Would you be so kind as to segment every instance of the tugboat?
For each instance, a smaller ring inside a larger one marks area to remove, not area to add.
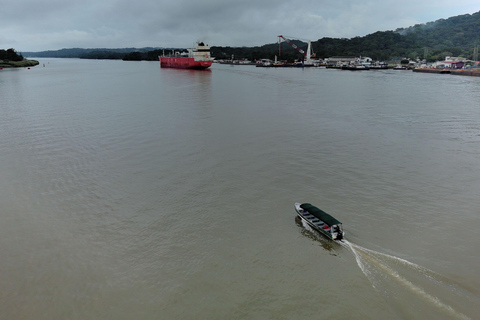
[[[206,45],[202,42],[199,42],[195,48],[187,49],[188,52],[184,53],[175,52],[172,54],[159,56],[160,64],[162,68],[169,68],[192,69],[199,69],[199,70],[208,68],[212,65],[213,59],[210,55],[210,46]]]
[[[295,203],[295,209],[300,219],[304,221],[315,230],[319,232],[328,238],[332,240],[342,240],[344,237],[344,232],[342,228],[342,223],[337,220],[330,215],[316,207],[308,203],[301,204],[299,203]]]

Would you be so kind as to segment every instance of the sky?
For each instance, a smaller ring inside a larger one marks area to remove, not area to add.
[[[406,0],[402,1],[382,0],[366,0],[362,1],[348,0],[244,0],[240,1],[220,0],[0,0],[0,49],[14,48],[18,52],[54,50],[70,48],[181,47],[191,47],[199,40],[213,46],[251,47],[278,42],[278,34],[294,39],[315,41],[324,37],[347,38],[366,35],[379,31],[393,30],[464,14],[471,14],[480,11],[480,0],[466,0],[456,3],[449,0]]]

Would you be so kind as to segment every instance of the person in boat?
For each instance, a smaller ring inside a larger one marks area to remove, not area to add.
[[[330,225],[329,227],[326,223],[323,227],[324,231],[325,230],[330,228]]]

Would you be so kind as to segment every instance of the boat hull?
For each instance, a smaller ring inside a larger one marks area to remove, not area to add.
[[[190,69],[195,69],[200,70],[209,68],[212,64],[212,60],[198,61],[194,58],[186,57],[159,57],[161,68],[167,68]]]
[[[370,70],[370,68],[369,67],[361,66],[344,66],[343,65],[342,70],[359,71],[363,71]]]

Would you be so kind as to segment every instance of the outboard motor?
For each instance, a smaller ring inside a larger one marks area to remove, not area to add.
[[[342,240],[343,238],[343,233],[342,233],[340,228],[338,225],[334,227],[333,232],[337,234],[336,240]]]

